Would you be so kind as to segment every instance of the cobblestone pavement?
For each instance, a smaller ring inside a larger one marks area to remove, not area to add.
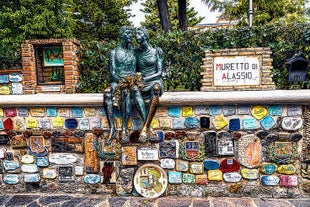
[[[133,207],[205,207],[310,207],[310,198],[286,199],[272,199],[250,198],[237,198],[219,197],[197,198],[166,197],[154,199],[147,199],[140,197],[113,197],[101,195],[86,195],[64,194],[57,194],[53,195],[49,194],[17,194],[15,195],[0,195],[0,206],[3,207]]]

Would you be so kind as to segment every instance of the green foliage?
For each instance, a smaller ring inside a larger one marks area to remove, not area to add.
[[[253,25],[260,26],[258,25],[263,25],[279,23],[286,24],[295,22],[306,22],[305,9],[305,4],[307,0],[258,0],[253,2]],[[201,0],[213,11],[223,11],[221,18],[232,21],[237,21],[240,26],[248,25],[248,10],[249,0],[232,0],[228,1],[210,0]]]
[[[74,17],[76,21],[76,26],[74,30],[74,34],[76,38],[84,40],[86,39],[91,40],[106,40],[117,39],[119,30],[121,26],[130,24],[129,19],[130,15],[125,8],[133,2],[129,0],[74,0],[75,4],[75,8]]]
[[[144,22],[141,22],[141,25],[149,30],[151,35],[160,31],[162,31],[162,26],[161,28],[160,20],[158,14],[158,10],[157,6],[156,1],[152,0],[148,0],[141,4],[145,7],[141,10],[141,11],[145,13],[146,18]],[[170,15],[170,19],[172,26],[172,30],[177,30],[179,22],[178,17],[178,0],[168,0],[168,10]],[[189,2],[187,2],[187,22],[189,27],[192,26],[199,24],[204,18],[205,17],[197,17],[197,13],[194,9],[193,7],[189,7]]]
[[[77,91],[84,93],[101,92],[108,86],[109,82],[109,63],[108,65],[109,57],[109,53],[111,49],[117,46],[117,41],[111,41],[107,42],[103,41],[85,41],[82,43],[83,47],[80,52],[81,57],[80,62],[80,80],[77,86]]]

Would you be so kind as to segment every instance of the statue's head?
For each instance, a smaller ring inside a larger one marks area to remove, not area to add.
[[[145,28],[141,27],[140,27],[136,29],[136,38],[139,43],[141,41],[139,41],[142,37],[143,39],[148,41],[149,40],[149,36],[148,32]]]
[[[131,26],[125,25],[127,26],[122,26],[121,29],[120,27],[119,36],[122,40],[126,34],[130,33],[132,36],[132,34],[134,30],[135,29]]]

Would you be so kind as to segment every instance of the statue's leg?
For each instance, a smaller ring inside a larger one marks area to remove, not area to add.
[[[103,106],[105,111],[109,126],[110,130],[109,136],[107,140],[106,141],[107,144],[111,143],[113,138],[115,138],[116,132],[115,126],[114,123],[113,105],[112,96],[112,89],[110,88],[108,88],[104,90],[104,97]]]
[[[121,139],[122,143],[128,143],[129,141],[128,124],[129,117],[130,113],[131,104],[130,103],[130,94],[128,90],[124,90],[122,91],[121,100],[121,108],[122,122],[122,126]]]
[[[134,101],[138,111],[142,119],[143,123],[147,122],[146,121],[146,113],[145,104],[141,94],[141,92],[137,86],[134,86],[132,90],[132,94],[133,98]]]
[[[157,84],[156,83],[153,87],[151,94],[151,100],[149,107],[149,111],[147,117],[140,134],[139,141],[140,142],[146,142],[148,133],[148,131],[150,127],[151,122],[154,116],[159,104],[160,86]]]

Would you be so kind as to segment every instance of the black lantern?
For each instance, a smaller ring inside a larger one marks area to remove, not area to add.
[[[288,80],[289,83],[294,82],[301,82],[305,81],[309,63],[305,56],[302,52],[300,52],[295,54],[286,62],[289,75]]]

